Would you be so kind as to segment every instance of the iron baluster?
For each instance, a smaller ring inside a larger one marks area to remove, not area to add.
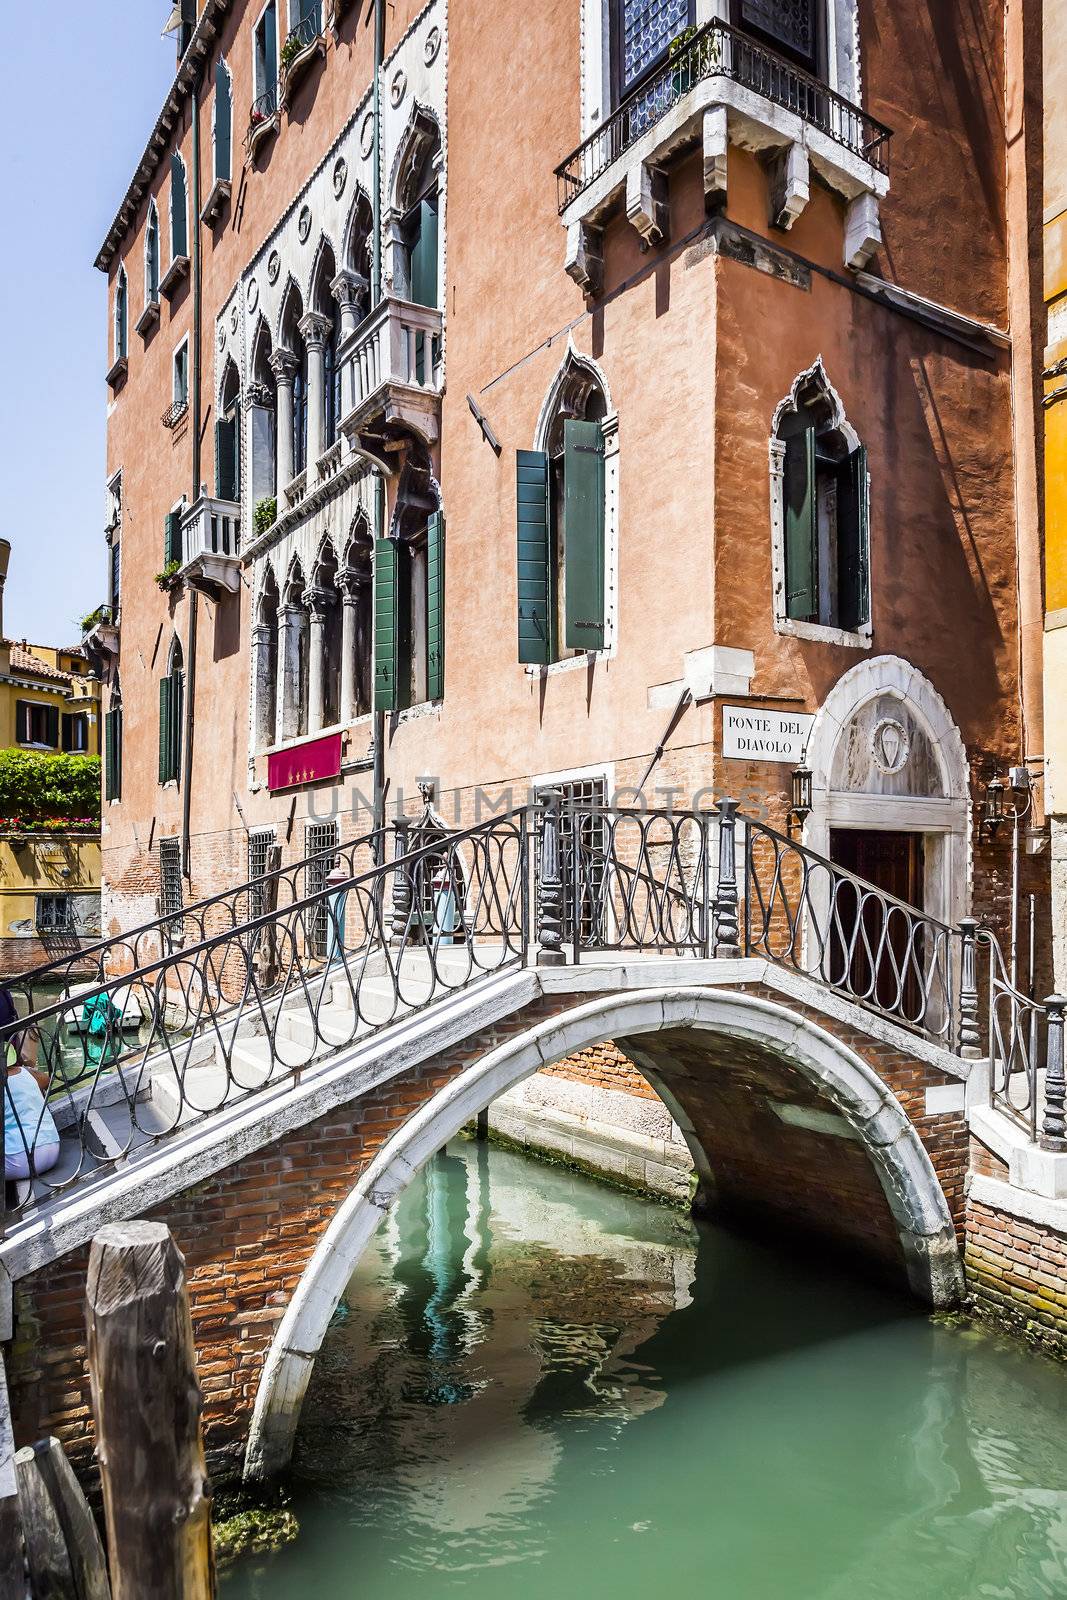
[[[538,881],[538,944],[537,965],[555,966],[567,964],[562,947],[564,887],[560,867],[560,841],[561,797],[559,791],[549,789],[540,793],[540,855]]]
[[[1067,1150],[1067,1119],[1065,1115],[1065,1102],[1067,1098],[1067,1084],[1065,1080],[1064,1045],[1064,1013],[1067,1006],[1067,997],[1054,993],[1045,1002],[1047,1018],[1045,1095],[1045,1111],[1042,1123],[1040,1142],[1043,1149],[1060,1152]]]
[[[981,1055],[980,1034],[978,1024],[979,998],[977,984],[977,962],[976,937],[979,925],[975,918],[965,918],[960,921],[961,939],[960,988],[959,995],[959,1047],[961,1056],[973,1059]]]
[[[719,835],[718,881],[715,900],[715,955],[720,958],[740,957],[738,914],[738,890],[736,868],[736,817],[738,802],[732,799],[723,799],[718,803]]]

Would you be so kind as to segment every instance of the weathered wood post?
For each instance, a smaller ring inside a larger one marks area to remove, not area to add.
[[[105,1556],[95,1521],[58,1438],[51,1437],[18,1451],[15,1457],[20,1511],[33,1600],[111,1600]]]
[[[104,1226],[93,1239],[86,1290],[89,1363],[114,1600],[213,1600],[215,1581],[208,1484],[201,1426],[201,1405],[183,1259],[165,1225],[145,1221]]]
[[[0,1352],[0,1600],[25,1600],[26,1589],[19,1522],[14,1446],[3,1358]]]

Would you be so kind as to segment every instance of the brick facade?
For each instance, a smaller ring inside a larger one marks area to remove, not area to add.
[[[964,1262],[971,1303],[976,1311],[1067,1359],[1067,1234],[992,1208],[972,1199],[967,1206]]]

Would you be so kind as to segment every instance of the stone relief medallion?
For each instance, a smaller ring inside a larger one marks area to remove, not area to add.
[[[220,353],[224,350],[226,341],[226,332],[224,324],[220,324],[217,336],[217,346]]]
[[[339,157],[334,165],[332,178],[335,197],[340,198],[343,194],[347,180],[347,164],[344,157]]]
[[[892,775],[901,771],[907,762],[910,754],[910,740],[907,730],[901,722],[891,718],[883,718],[876,725],[871,736],[871,752],[875,765],[885,774]]]
[[[312,218],[310,207],[306,204],[300,208],[297,221],[298,236],[301,243],[306,242],[310,234]]]
[[[390,86],[390,95],[391,103],[394,107],[398,107],[404,99],[407,86],[407,79],[403,68],[398,68],[392,79]]]
[[[361,126],[360,135],[360,147],[362,155],[366,158],[370,156],[373,148],[374,130],[374,119],[373,112],[368,112]]]
[[[230,324],[232,333],[236,334],[239,326],[239,310],[236,302],[231,311]]]
[[[247,305],[250,312],[254,312],[258,303],[259,293],[257,280],[253,277],[248,284],[246,294]]]
[[[280,256],[277,250],[272,250],[268,258],[267,267],[267,273],[268,281],[272,286],[277,282],[280,272]]]
[[[423,51],[426,64],[432,64],[439,52],[441,43],[441,32],[437,25],[430,28],[425,41]]]

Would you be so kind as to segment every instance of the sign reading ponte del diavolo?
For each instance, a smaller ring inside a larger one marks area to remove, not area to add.
[[[721,753],[725,758],[798,764],[802,759],[814,716],[806,713],[787,713],[755,707],[723,705],[723,713]]]

